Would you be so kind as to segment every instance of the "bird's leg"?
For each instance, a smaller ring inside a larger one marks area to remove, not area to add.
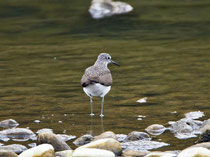
[[[91,96],[90,98],[91,109],[91,113],[90,116],[94,116],[93,111],[93,101]]]
[[[101,115],[99,116],[103,117],[104,116],[103,113],[103,107],[104,101],[104,97],[102,97],[101,104]]]

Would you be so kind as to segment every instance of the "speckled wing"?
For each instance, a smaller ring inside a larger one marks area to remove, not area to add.
[[[102,71],[98,69],[95,69],[97,68],[93,66],[91,67],[90,67],[86,69],[84,74],[81,79],[81,83],[82,87],[86,87],[90,84],[97,83],[99,83],[105,86],[111,86],[112,84],[112,78],[110,70],[108,68]]]

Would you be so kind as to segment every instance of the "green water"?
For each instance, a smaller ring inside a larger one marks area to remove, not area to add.
[[[143,131],[147,126],[157,123],[167,126],[168,121],[175,121],[183,118],[185,113],[192,111],[204,111],[206,120],[210,117],[209,106],[210,98],[209,94],[210,82],[210,0],[197,1],[191,0],[179,0],[175,1],[165,0],[127,0],[134,8],[133,12],[125,15],[121,15],[99,20],[93,20],[87,12],[91,1],[77,0],[12,0],[0,2],[0,109],[0,120],[12,118],[18,121],[21,127],[30,127],[35,133],[38,129],[51,128],[56,133],[64,133],[78,136],[88,133],[97,135],[104,131],[110,130],[119,133],[127,134],[132,131]],[[108,65],[112,73],[114,82],[111,90],[105,98],[104,112],[105,116],[102,122],[99,116],[100,112],[100,98],[94,99],[94,109],[95,115],[92,120],[89,115],[90,111],[89,99],[85,94],[80,86],[80,80],[85,68],[93,64],[100,52],[106,52],[111,54],[113,60],[120,63],[120,67]],[[155,138],[172,145],[159,150],[169,150],[182,149],[193,144],[198,139],[178,140],[169,131]],[[139,104],[135,101],[144,97],[148,97],[148,103]],[[136,119],[138,115],[146,116],[142,121]],[[42,123],[35,123],[34,120],[40,120]],[[178,114],[171,114],[175,110]]]

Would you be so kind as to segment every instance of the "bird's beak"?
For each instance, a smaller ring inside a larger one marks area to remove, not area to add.
[[[115,64],[115,65],[119,66],[121,65],[117,63],[112,60],[111,59],[111,63]]]

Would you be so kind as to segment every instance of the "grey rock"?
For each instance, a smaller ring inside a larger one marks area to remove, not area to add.
[[[7,128],[17,127],[19,124],[18,122],[12,119],[6,119],[8,120],[4,120],[0,122],[0,127]]]
[[[124,148],[126,152],[128,150],[139,151],[143,151],[155,149],[166,146],[170,146],[168,145],[170,144],[162,142],[150,141],[143,140],[139,140],[137,141],[132,141],[121,143],[123,150]]]
[[[11,151],[4,150],[0,150],[0,157],[16,157],[19,156],[15,153]]]
[[[0,146],[0,150],[4,150],[13,152],[17,154],[19,154],[24,151],[28,149],[23,145],[19,144],[12,144],[10,145]]]
[[[48,144],[41,144],[41,145],[31,148],[25,151],[18,155],[20,156],[17,157],[56,157],[54,156],[55,152],[54,154],[54,149],[52,145]]]
[[[204,116],[204,113],[200,111],[193,111],[195,112],[190,112],[185,114],[185,117],[189,119],[196,119],[200,118]]]
[[[37,146],[36,143],[29,143],[28,146],[32,148]]]
[[[119,156],[122,154],[122,148],[120,143],[116,140],[112,138],[105,138],[107,139],[102,139],[94,141],[85,145],[79,147],[78,149],[89,148],[103,149],[105,150],[112,151],[114,153]]]
[[[129,151],[125,151],[122,156],[125,157],[143,157],[145,156],[150,152],[146,151],[139,151],[127,150]]]
[[[127,13],[133,10],[133,7],[130,5],[124,2],[118,2],[120,1],[114,2],[111,0],[92,0],[92,3],[89,9],[89,12],[94,19],[98,19],[110,16],[117,14],[122,14]]]
[[[61,139],[57,137],[54,133],[48,132],[42,132],[38,134],[37,139],[37,145],[44,144],[51,144],[54,148],[55,152],[60,151],[67,150],[71,150],[71,149],[67,144],[66,142],[65,142]]]
[[[203,126],[202,126],[200,130],[201,132],[201,134],[198,140],[199,143],[204,142],[210,142],[210,119],[205,121]]]
[[[94,141],[97,140],[101,139],[110,138],[117,139],[116,134],[113,132],[111,131],[107,131],[103,133],[96,137],[95,137]]]
[[[87,135],[89,134],[85,135],[84,135],[76,139],[73,143],[77,146],[79,146],[89,143],[93,140],[93,136],[91,135]]]
[[[203,123],[203,122],[196,120],[189,119],[185,118],[183,118],[176,122],[172,122],[168,123],[171,125],[169,128],[172,133],[174,133],[175,137],[177,137],[179,139],[185,139],[195,137],[197,136],[195,135],[200,133],[200,131],[199,130]]]
[[[125,140],[125,141],[129,141],[144,140],[148,140],[148,141],[152,139],[150,137],[147,133],[143,132],[134,131],[130,133],[129,133]]]
[[[158,124],[154,124],[149,126],[145,129],[145,130],[152,135],[159,135],[163,133],[166,129],[163,125]]]
[[[11,139],[15,141],[25,141],[30,140],[28,139],[35,140],[33,139],[37,136],[29,129],[23,128],[11,128],[13,129],[8,129],[0,131],[0,140],[6,141]]]
[[[177,154],[173,152],[166,152],[154,151],[156,152],[152,152],[145,156],[146,157],[177,157]]]
[[[63,134],[56,134],[57,137],[66,142],[67,141],[71,140],[76,138],[76,136]]]
[[[198,147],[189,147],[191,148],[187,148],[183,150],[179,153],[177,157],[210,157],[210,150],[206,149],[208,148]]]
[[[53,133],[53,130],[48,128],[44,128],[39,130],[36,132],[38,134],[42,132],[48,132]]]
[[[127,135],[123,134],[116,134],[117,141],[121,142],[125,142],[125,140],[127,137]]]

